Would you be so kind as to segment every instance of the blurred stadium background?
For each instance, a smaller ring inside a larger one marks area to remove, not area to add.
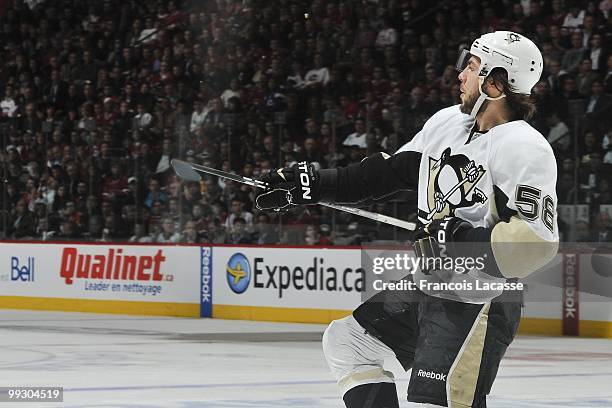
[[[393,152],[412,137],[435,110],[458,103],[458,84],[453,65],[459,51],[481,33],[500,28],[522,32],[538,44],[545,58],[544,74],[532,93],[540,109],[532,124],[549,140],[557,154],[560,227],[564,241],[610,241],[612,138],[612,56],[609,52],[612,33],[611,1],[493,1],[455,0],[432,2],[414,0],[344,1],[172,0],[148,1],[5,0],[0,2],[1,48],[0,86],[2,115],[0,130],[3,184],[0,226],[4,239],[129,242],[341,245],[408,238],[403,231],[317,206],[282,215],[258,214],[253,209],[253,189],[211,177],[199,183],[180,183],[169,165],[171,158],[180,158],[255,177],[270,169],[304,159],[317,162],[322,167],[346,165],[377,151]],[[371,209],[408,220],[414,219],[415,208],[402,195]]]

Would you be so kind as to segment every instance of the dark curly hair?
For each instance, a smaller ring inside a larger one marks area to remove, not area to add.
[[[505,99],[512,116],[510,120],[517,120],[521,119],[528,121],[532,119],[536,112],[536,107],[534,99],[529,95],[521,94],[516,92],[516,88],[509,82],[506,69],[496,68],[492,70],[487,79],[491,80],[498,90],[503,91],[506,95]]]

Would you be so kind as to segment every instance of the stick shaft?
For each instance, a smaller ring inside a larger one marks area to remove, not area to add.
[[[227,172],[209,167],[207,166],[190,163],[191,166],[197,171],[209,174],[228,179],[241,183],[256,187],[262,188],[266,188],[267,184],[261,181]]]
[[[405,229],[412,231],[416,229],[416,224],[411,222],[406,221],[385,215],[351,207],[340,205],[321,202],[317,204],[324,206],[353,214],[376,221],[396,226]]]
[[[388,224],[412,231],[416,229],[416,224],[385,215],[364,210],[337,204],[325,203],[318,203],[319,205],[346,212],[376,221]],[[210,167],[192,163],[188,163],[192,168],[198,172],[204,173],[217,176],[255,187],[264,189],[268,187],[267,183],[261,181],[227,172]]]

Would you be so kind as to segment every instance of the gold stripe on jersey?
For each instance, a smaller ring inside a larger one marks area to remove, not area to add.
[[[494,257],[500,271],[505,278],[524,278],[545,265],[553,259],[557,252],[558,248],[558,242],[553,242],[545,240],[535,233],[528,223],[517,216],[512,216],[509,222],[501,222],[495,225],[491,234],[491,246]]]
[[[486,303],[482,308],[475,320],[473,325],[448,373],[448,377],[446,387],[448,408],[469,408],[472,406],[476,390],[488,324],[488,315],[490,307],[490,303]]]

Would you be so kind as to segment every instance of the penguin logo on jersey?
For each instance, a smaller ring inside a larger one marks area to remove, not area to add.
[[[486,202],[487,197],[476,185],[486,172],[481,165],[476,165],[474,161],[462,154],[452,155],[450,147],[444,150],[439,159],[429,158],[428,206],[430,210],[424,215],[427,221],[448,216],[454,216],[456,208],[463,208]]]

